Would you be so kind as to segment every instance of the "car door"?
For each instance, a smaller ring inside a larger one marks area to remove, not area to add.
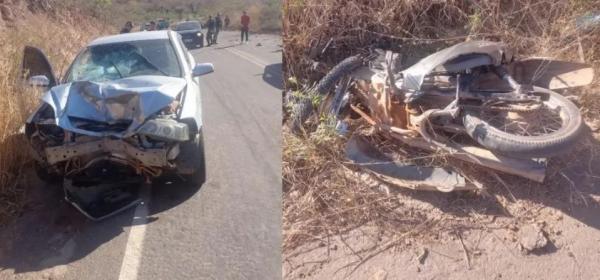
[[[49,81],[49,87],[53,87],[57,84],[57,80],[51,65],[46,56],[40,49],[35,47],[29,46],[25,46],[24,51],[21,70],[22,75],[25,80],[27,80],[32,77],[42,75],[47,77]]]

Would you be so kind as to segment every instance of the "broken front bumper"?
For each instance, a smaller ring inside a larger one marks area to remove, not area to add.
[[[70,160],[77,157],[99,153],[109,153],[116,157],[132,158],[147,166],[158,167],[163,167],[168,165],[168,161],[175,159],[179,152],[176,145],[171,150],[165,149],[146,149],[142,150],[122,140],[104,138],[100,140],[82,143],[46,148],[45,151],[47,162],[51,165]]]
[[[140,187],[151,178],[160,176],[166,171],[175,168],[176,164],[171,162],[179,155],[179,143],[166,148],[145,149],[133,145],[121,139],[99,138],[86,142],[75,143],[54,147],[48,147],[43,150],[48,164],[54,166],[64,167],[64,179],[63,186],[66,200],[91,220],[102,220],[137,205],[140,201],[139,194]]]

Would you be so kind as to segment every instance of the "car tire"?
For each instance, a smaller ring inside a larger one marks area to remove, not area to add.
[[[192,165],[194,169],[193,173],[189,175],[184,175],[183,178],[194,185],[200,185],[204,183],[206,179],[206,170],[205,161],[203,139],[203,135],[201,131],[200,133],[196,135],[194,139],[186,143],[182,146],[181,153],[189,153],[197,156],[192,157]]]
[[[35,161],[34,165],[34,169],[39,179],[46,183],[51,184],[62,182],[63,178],[64,177],[56,173],[49,171],[48,168],[44,167],[39,163]]]

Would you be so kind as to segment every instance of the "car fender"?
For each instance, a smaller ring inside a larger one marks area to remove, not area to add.
[[[180,121],[187,123],[190,127],[190,132],[197,134],[201,129],[203,124],[202,119],[201,95],[200,92],[199,84],[196,78],[191,78],[182,101],[182,106],[180,116]]]

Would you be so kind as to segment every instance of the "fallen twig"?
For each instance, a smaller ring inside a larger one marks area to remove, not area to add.
[[[419,233],[425,228],[427,228],[423,226],[428,224],[430,227],[431,226],[441,221],[442,220],[435,220],[433,224],[429,224],[427,223],[432,220],[427,220],[420,224],[413,229],[392,240],[388,241],[382,248],[370,254],[362,259],[346,276],[347,278],[352,274],[363,264],[374,257],[382,253],[395,246],[402,240],[409,235],[413,233]],[[351,263],[341,268],[341,269],[345,268],[352,264]]]
[[[496,180],[498,180],[501,184],[506,190],[510,195],[513,203],[517,201],[516,197],[514,195],[508,186],[508,185],[496,172],[492,171],[489,172],[494,176]]]
[[[573,181],[561,171],[558,173],[565,178],[570,184],[571,188],[574,189],[575,193],[579,195],[586,206],[587,207],[589,207],[587,200],[579,189],[578,189]]]
[[[468,271],[469,270],[471,270],[471,264],[469,254],[467,249],[463,241],[462,237],[460,233],[456,233],[457,236],[459,240],[462,247],[465,258],[466,263]]]

